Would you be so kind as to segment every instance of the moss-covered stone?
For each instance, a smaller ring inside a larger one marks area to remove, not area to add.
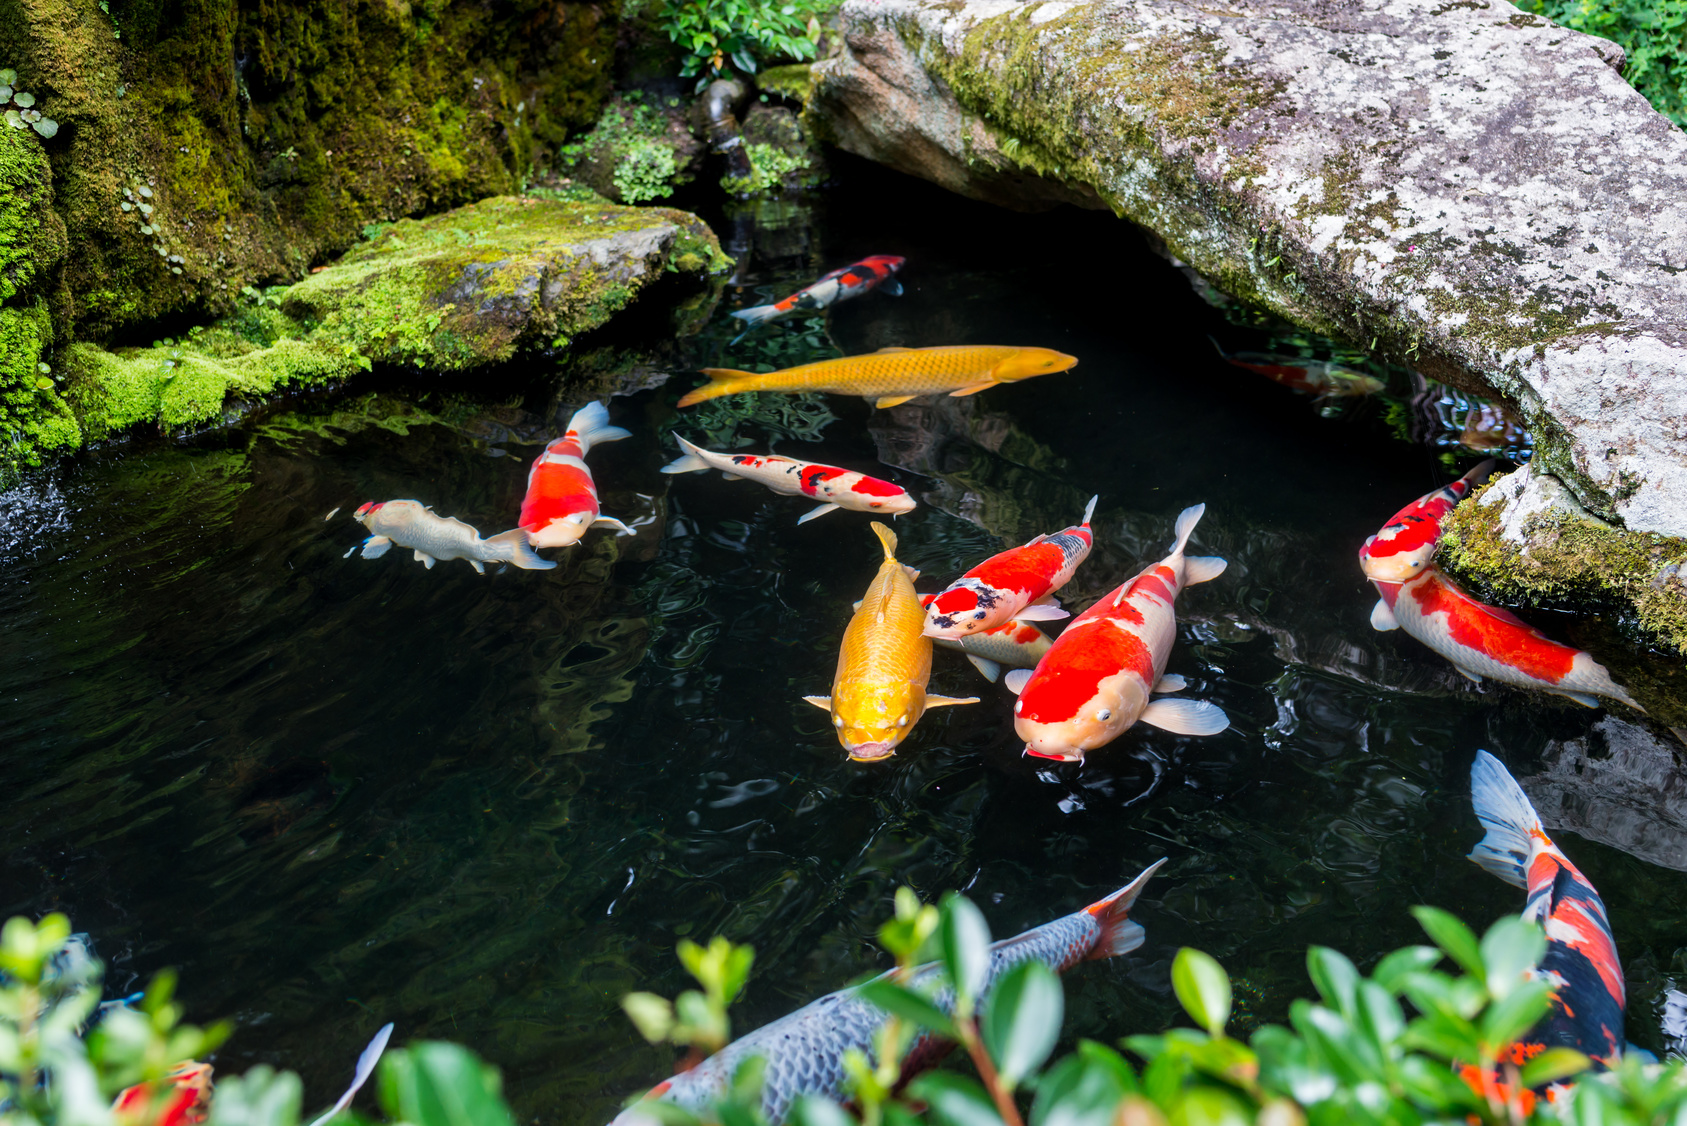
[[[44,358],[54,338],[51,320],[44,300],[32,304],[0,306],[0,485],[8,484],[22,467],[39,464],[44,454],[77,447],[83,438],[77,422],[61,397],[54,377]]]
[[[812,84],[812,63],[797,63],[764,69],[755,76],[755,84],[761,92],[806,104]]]
[[[626,205],[668,198],[675,189],[693,181],[701,170],[705,148],[687,125],[688,114],[678,98],[656,99],[635,91],[619,96],[607,105],[592,131],[560,149],[560,168],[570,176],[591,186],[600,195]]]
[[[727,264],[711,231],[692,215],[670,209],[621,207],[605,203],[570,203],[524,197],[499,197],[424,220],[406,220],[381,229],[340,261],[287,290],[283,306],[290,315],[316,323],[311,339],[379,361],[456,370],[506,359],[525,346],[560,345],[601,324],[667,271],[710,273]]]
[[[729,195],[743,197],[755,195],[776,196],[814,188],[824,181],[827,169],[820,149],[810,138],[796,114],[786,107],[757,104],[748,109],[742,127],[742,135],[752,171],[748,177],[723,176],[721,186]]]

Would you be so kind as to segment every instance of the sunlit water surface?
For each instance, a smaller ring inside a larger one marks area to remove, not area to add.
[[[1068,1034],[1112,1038],[1175,1020],[1166,966],[1181,944],[1209,950],[1237,977],[1240,1027],[1280,1018],[1305,983],[1305,946],[1331,943],[1362,962],[1419,937],[1407,908],[1433,902],[1483,926],[1523,898],[1463,859],[1479,835],[1467,798],[1468,764],[1486,746],[1526,776],[1578,739],[1593,760],[1606,749],[1605,713],[1504,689],[1476,689],[1407,637],[1373,633],[1354,551],[1399,505],[1448,479],[1437,453],[1392,439],[1375,400],[1328,409],[1218,360],[1207,335],[1257,348],[1111,216],[1010,216],[883,173],[853,170],[814,211],[736,229],[742,272],[702,336],[675,346],[650,314],[583,361],[536,360],[469,383],[398,372],[384,386],[281,403],[241,427],[184,444],[138,443],[84,455],[0,499],[0,800],[6,913],[63,910],[92,935],[118,990],[177,965],[192,1018],[236,1020],[221,1068],[267,1061],[303,1072],[311,1101],[326,1101],[375,1027],[466,1042],[501,1066],[518,1111],[534,1122],[591,1122],[670,1070],[672,1054],[643,1044],[616,1004],[628,990],[679,991],[676,939],[723,934],[757,948],[756,974],[734,1018],[747,1030],[883,963],[871,937],[901,883],[929,896],[964,888],[1004,936],[1094,901],[1161,856],[1171,860],[1139,905],[1145,948],[1070,975]],[[1171,668],[1232,717],[1228,732],[1198,740],[1137,726],[1078,770],[1021,758],[1007,694],[940,649],[932,689],[985,702],[931,713],[888,764],[850,764],[805,694],[828,692],[839,636],[880,555],[864,517],[837,513],[797,527],[807,505],[716,474],[662,477],[675,430],[889,475],[925,502],[895,528],[931,590],[993,550],[1072,522],[1095,492],[1097,549],[1066,593],[1078,609],[1165,551],[1178,510],[1205,500],[1196,549],[1232,560],[1222,579],[1187,592]],[[641,524],[633,540],[595,532],[549,573],[341,557],[362,534],[346,515],[363,500],[417,497],[490,533],[513,524],[530,460],[556,417],[604,385],[644,387],[609,404],[634,437],[591,453],[606,512]],[[673,408],[698,366],[793,362],[880,347],[971,342],[1044,344],[1081,357],[1071,374],[881,412],[841,399]],[[1631,981],[1630,1038],[1661,1049],[1658,996],[1687,944],[1687,879],[1679,872],[1565,832],[1559,841],[1604,892]],[[727,313],[875,251],[906,255],[905,296],[868,295],[819,320],[768,329],[733,348]],[[661,357],[616,382],[614,361],[643,345]]]

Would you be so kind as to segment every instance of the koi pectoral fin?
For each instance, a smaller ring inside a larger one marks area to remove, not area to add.
[[[901,395],[899,396],[882,396],[874,399],[874,406],[881,409],[885,409],[906,403],[916,397],[915,395]]]
[[[1002,682],[1010,691],[1017,695],[1021,693],[1032,676],[1032,670],[1026,669],[1016,669],[1009,672],[1003,677]]]
[[[1154,693],[1174,693],[1182,691],[1186,686],[1186,681],[1183,676],[1176,674],[1166,674],[1157,681],[1153,688]]]
[[[832,704],[831,697],[825,696],[805,695],[802,699],[823,710],[830,712]]]
[[[980,702],[980,698],[976,697],[962,698],[956,698],[939,695],[929,695],[925,697],[926,709],[937,707],[955,705],[974,704]]]
[[[813,509],[798,519],[797,524],[800,525],[835,510],[838,510],[840,506],[834,503],[825,503]]]
[[[1586,707],[1595,708],[1602,706],[1598,698],[1589,694],[1565,691],[1557,694],[1574,701]]]
[[[1455,664],[1454,667],[1459,673],[1475,684],[1480,684],[1484,681],[1482,676],[1463,667]]]
[[[1370,623],[1375,631],[1384,632],[1399,629],[1399,623],[1394,613],[1384,600],[1379,599],[1373,608],[1370,615]]]
[[[431,570],[437,561],[436,558],[416,548],[413,553],[415,561],[422,562],[427,569]]]
[[[973,654],[966,654],[967,659],[988,681],[996,682],[1001,674],[1001,667],[998,662]]]
[[[879,284],[878,288],[883,293],[893,296],[901,296],[904,291],[902,284],[897,280],[893,278],[889,278]]]
[[[997,381],[991,380],[966,386],[949,392],[949,397],[962,397],[972,395],[997,385]]]
[[[1031,605],[1016,613],[1014,619],[1020,621],[1048,621],[1064,619],[1071,616],[1070,612],[1052,603],[1041,603]]]
[[[617,528],[617,535],[635,536],[637,531],[618,519],[601,515],[593,522],[592,527],[603,526]]]
[[[382,535],[374,535],[365,539],[362,544],[361,557],[368,559],[379,558],[389,550],[393,543],[391,539]]]
[[[1229,727],[1228,716],[1216,705],[1203,701],[1160,699],[1150,703],[1140,717],[1141,721],[1173,733],[1194,736],[1214,735]]]

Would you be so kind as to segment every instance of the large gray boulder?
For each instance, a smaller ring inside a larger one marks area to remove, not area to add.
[[[1432,377],[1514,405],[1537,440],[1537,459],[1591,512],[1635,532],[1687,536],[1687,156],[1684,135],[1620,78],[1621,49],[1492,0],[1226,0],[1221,5],[1149,0],[1025,4],[998,0],[846,0],[839,55],[815,65],[810,115],[835,144],[975,197],[1026,209],[1066,202],[1109,209],[1156,232],[1171,253],[1229,292],[1325,334],[1348,338]]]

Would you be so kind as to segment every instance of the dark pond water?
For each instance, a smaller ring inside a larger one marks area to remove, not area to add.
[[[1138,910],[1149,940],[1138,954],[1071,974],[1069,1034],[1109,1037],[1161,1028],[1176,1017],[1166,967],[1180,944],[1208,949],[1237,976],[1242,1023],[1280,1018],[1305,985],[1303,948],[1331,943],[1364,962],[1419,937],[1407,908],[1432,902],[1483,926],[1522,899],[1463,858],[1478,836],[1465,781],[1476,748],[1490,748],[1522,775],[1608,766],[1615,740],[1647,734],[1566,702],[1468,685],[1407,637],[1373,633],[1355,549],[1400,505],[1448,478],[1444,450],[1399,441],[1381,399],[1319,404],[1219,361],[1207,337],[1258,350],[1267,338],[1225,321],[1125,225],[1103,215],[1006,215],[883,173],[850,169],[811,212],[767,212],[732,235],[750,257],[704,335],[676,346],[651,314],[565,365],[542,359],[466,383],[395,374],[384,388],[298,400],[190,444],[138,444],[87,454],[8,495],[0,532],[0,808],[5,912],[64,910],[93,937],[119,988],[174,964],[193,1018],[234,1017],[239,1029],[218,1063],[239,1071],[259,1059],[301,1070],[313,1101],[329,1099],[375,1026],[468,1042],[502,1067],[516,1107],[533,1122],[592,1122],[670,1070],[671,1055],[643,1044],[616,1006],[626,991],[683,989],[674,941],[720,933],[757,947],[757,972],[735,1019],[747,1030],[883,962],[870,937],[904,882],[929,897],[964,887],[1003,936],[1077,908],[1169,856]],[[925,502],[897,524],[906,560],[943,582],[990,551],[1071,522],[1098,492],[1097,549],[1066,594],[1078,607],[1165,551],[1178,510],[1205,500],[1197,547],[1232,560],[1225,577],[1188,593],[1171,668],[1231,715],[1230,731],[1197,741],[1138,726],[1078,771],[1022,759],[1006,695],[939,650],[933,689],[986,702],[934,712],[888,765],[850,764],[803,694],[827,691],[843,622],[875,570],[879,548],[859,515],[794,523],[808,505],[716,476],[661,477],[675,428],[891,475]],[[612,417],[635,435],[591,454],[607,512],[641,524],[634,540],[595,533],[548,574],[341,557],[360,537],[345,513],[364,500],[416,496],[491,533],[513,523],[530,459],[555,416],[603,386],[646,387],[611,400]],[[674,410],[699,363],[784,363],[881,345],[1028,342],[1077,354],[1076,371],[974,396],[875,412],[840,398]],[[1634,992],[1629,1036],[1659,1049],[1659,995],[1687,950],[1687,883],[1664,829],[1637,856],[1569,831],[1560,842],[1605,893]],[[874,251],[906,255],[905,297],[873,295],[729,348],[726,312]]]

